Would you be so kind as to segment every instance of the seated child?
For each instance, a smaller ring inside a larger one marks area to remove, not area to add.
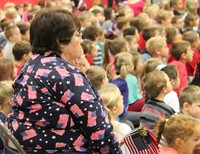
[[[180,81],[178,71],[175,65],[169,64],[167,65],[166,65],[160,69],[160,70],[165,72],[168,76],[172,85],[172,87],[173,89],[177,89],[179,87],[180,83]],[[167,94],[164,98],[164,102],[168,105],[172,107],[176,113],[179,113],[180,111],[180,106],[178,97],[176,93],[172,89],[172,91]],[[158,68],[160,65],[157,67]]]
[[[146,95],[146,100],[147,100],[143,107],[141,112],[140,121],[141,125],[150,131],[154,133],[153,131],[157,121],[162,118],[168,118],[174,114],[175,113],[173,109],[169,106],[164,103],[164,98],[166,95],[167,94],[172,91],[172,86],[169,78],[166,73],[165,73],[162,71],[157,71],[157,70],[146,74],[142,79],[142,85]]]
[[[88,69],[87,69],[85,73],[87,78],[88,78],[94,87],[98,90],[104,85],[108,83],[108,80],[106,72],[102,67],[98,66],[92,66]]]
[[[122,142],[124,137],[131,132],[131,129],[127,124],[119,122],[116,120],[119,115],[122,114],[123,110],[123,97],[120,92],[120,91],[116,85],[110,83],[103,86],[102,87],[99,91],[99,93],[105,106],[107,107],[108,115],[109,113],[109,118],[113,126],[114,130],[114,132],[116,132],[119,142]]]
[[[193,58],[193,51],[191,49],[190,43],[187,41],[180,41],[178,42],[174,42],[172,45],[171,49],[171,53],[175,60],[174,60],[170,63],[173,64],[177,67],[179,74],[180,81],[180,85],[175,91],[179,97],[179,94],[182,89],[188,85],[188,76],[186,66],[185,64],[188,62],[191,62]]]
[[[21,42],[17,42],[14,46],[12,50],[15,60],[15,67],[17,71],[17,77],[20,74],[21,70],[25,64],[29,59],[32,54],[31,49],[30,43],[27,41],[19,41]]]
[[[166,144],[168,145],[160,147],[160,154],[191,154],[194,147],[197,143],[199,143],[200,126],[200,122],[196,119],[186,115],[181,114],[170,117],[169,119],[162,119],[158,122],[156,127],[157,133],[157,140],[159,144],[162,134],[166,142]]]
[[[181,111],[184,114],[192,116],[192,117],[200,119],[200,112],[199,108],[200,104],[200,87],[195,85],[190,85],[186,87],[181,91],[179,98],[180,105]]]

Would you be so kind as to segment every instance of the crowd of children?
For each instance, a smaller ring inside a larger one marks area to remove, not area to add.
[[[200,8],[198,0],[160,0],[159,2],[151,4],[149,0],[137,0],[117,1],[116,9],[109,7],[98,2],[90,9],[84,6],[77,6],[76,1],[64,0],[49,0],[45,3],[40,3],[34,6],[26,2],[23,6],[8,2],[4,5],[4,10],[0,10],[0,107],[2,115],[6,116],[10,110],[10,86],[10,81],[13,81],[20,73],[32,54],[31,50],[29,30],[30,26],[35,14],[44,7],[48,8],[53,7],[58,7],[72,11],[79,17],[81,27],[79,37],[83,39],[81,44],[83,51],[83,55],[73,63],[88,79],[98,91],[109,114],[109,118],[118,137],[119,141],[123,144],[123,138],[132,131],[135,127],[142,126],[153,133],[157,138],[158,143],[162,140],[166,144],[160,143],[160,152],[164,154],[195,154],[199,153],[200,133],[199,135],[200,124],[198,120],[200,116],[200,47],[199,39],[200,31]],[[5,103],[9,105],[5,111]]]

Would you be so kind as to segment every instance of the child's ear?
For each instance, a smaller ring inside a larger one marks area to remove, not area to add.
[[[163,87],[163,91],[165,94],[169,92],[167,89],[167,85]]]
[[[189,110],[190,104],[188,102],[184,102],[183,105],[183,109],[188,112]]]
[[[155,52],[157,55],[160,55],[160,50],[157,49]]]
[[[186,53],[182,53],[180,59],[186,59]]]
[[[172,79],[170,81],[172,85],[173,88],[175,84],[175,80],[173,79]]]
[[[175,146],[174,144],[174,146],[178,148],[176,149],[180,149],[182,145],[182,140],[180,138],[176,138],[174,141]]]
[[[116,106],[114,106],[114,107],[110,109],[112,113],[116,114],[117,108],[116,110]]]

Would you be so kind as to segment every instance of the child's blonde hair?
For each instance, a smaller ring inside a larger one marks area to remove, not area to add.
[[[188,86],[183,89],[182,90],[180,93],[179,100],[181,109],[182,107],[183,109],[183,105],[185,101],[186,102],[191,105],[194,104],[192,103],[198,100],[200,100],[200,87],[195,85],[190,85]]]
[[[107,78],[106,77],[106,73],[104,69],[102,67],[98,66],[91,66],[88,70],[87,69],[85,73],[88,79],[89,79],[92,84],[97,90],[100,89],[103,83],[102,84],[103,79]]]
[[[121,94],[121,93],[119,89],[115,84],[109,83],[101,87],[98,91],[100,95],[100,97],[101,97],[104,104],[108,109],[111,109],[117,104],[118,100],[117,100]]]
[[[160,9],[157,15],[157,21],[159,24],[163,24],[161,23],[170,17],[172,17],[172,15],[171,11],[161,9],[161,11]]]
[[[182,41],[174,42],[172,45],[171,50],[171,54],[176,60],[180,60],[183,53],[187,53],[188,48],[190,45],[191,44],[187,41],[183,40]]]
[[[146,48],[147,50],[151,55],[155,55],[156,51],[161,49],[165,44],[166,46],[166,38],[160,36],[156,36],[151,38],[147,41]]]
[[[158,71],[156,70],[146,74],[142,79],[142,86],[148,98],[156,98],[161,92],[163,88],[167,85],[167,81],[165,77],[166,73],[162,72],[164,71]]]
[[[158,4],[153,4],[144,8],[143,12],[148,14],[150,17],[154,14],[157,13],[160,9],[160,8]]]
[[[11,97],[12,95],[12,81],[6,80],[2,81],[0,81],[0,106],[4,105],[5,102],[6,104],[7,99]]]
[[[132,66],[133,66],[134,59],[133,58],[132,54],[127,52],[123,52],[118,54],[115,56],[115,61],[114,61],[116,73],[118,76],[119,74],[121,78],[124,79],[127,77],[125,76],[129,73],[131,73],[133,72],[129,72],[127,69],[127,65]]]
[[[169,146],[173,146],[175,139],[180,138],[184,143],[190,137],[192,136],[195,131],[196,126],[200,124],[198,120],[190,116],[184,115],[185,114],[181,114],[173,116],[168,119],[162,119],[157,122],[156,129],[158,135],[157,136],[157,140],[159,144],[162,135],[163,135],[168,145]]]

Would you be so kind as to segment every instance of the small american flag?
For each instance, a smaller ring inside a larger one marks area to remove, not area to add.
[[[131,154],[159,154],[159,150],[158,145],[155,138],[153,134],[147,130],[146,130],[140,126],[139,128],[134,130],[128,135],[124,138],[124,141],[130,153]]]

